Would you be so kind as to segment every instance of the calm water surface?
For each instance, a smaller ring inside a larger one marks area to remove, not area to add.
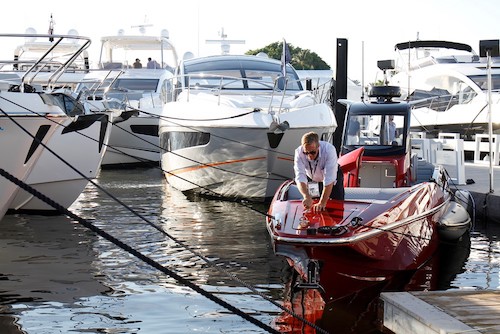
[[[359,294],[324,303],[315,291],[290,294],[291,271],[284,260],[274,255],[264,223],[265,205],[253,205],[251,209],[237,203],[187,197],[167,185],[158,169],[135,169],[131,170],[103,170],[96,182],[115,197],[121,204],[93,185],[89,185],[80,198],[70,209],[75,214],[90,221],[118,239],[267,325],[286,333],[314,333],[311,328],[303,325],[263,296],[292,310],[331,333],[376,333],[375,312],[380,291],[436,289],[499,289],[499,225],[478,223],[469,238],[458,244],[443,247],[433,260],[419,272],[406,274],[382,285],[369,287]],[[234,314],[155,269],[65,216],[8,215],[0,222],[0,333],[265,333],[262,329]],[[231,274],[258,290],[258,295],[226,274]],[[210,266],[197,253],[217,263]],[[162,232],[149,225],[154,223]]]

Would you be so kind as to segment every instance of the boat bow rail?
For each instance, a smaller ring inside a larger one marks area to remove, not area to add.
[[[240,96],[248,96],[248,100],[246,104],[253,107],[260,102],[255,100],[261,98],[262,110],[266,110],[270,113],[279,112],[282,110],[311,106],[320,103],[315,95],[310,91],[300,89],[301,85],[299,79],[295,80],[285,79],[286,84],[279,84],[283,79],[282,77],[272,78],[259,78],[261,79],[220,75],[190,75],[178,76],[174,78],[174,82],[172,86],[176,87],[173,94],[174,98],[183,99],[189,103],[191,95],[195,94],[199,97],[208,98],[217,98],[218,105],[227,104],[233,107],[244,108],[246,107],[245,103]],[[185,81],[185,89],[180,88],[179,81]],[[235,100],[231,96],[238,96]]]
[[[0,40],[8,44],[21,40],[27,41],[22,48],[18,47],[15,52],[14,59],[11,61],[2,60],[2,71],[9,71],[4,65],[11,65],[10,73],[18,73],[22,89],[24,89],[24,85],[32,85],[33,82],[44,82],[42,86],[46,89],[53,89],[57,86],[58,81],[64,73],[80,71],[86,74],[90,68],[87,54],[87,50],[91,43],[91,38],[77,35],[36,34],[26,33],[24,34],[0,34]],[[29,45],[32,49],[36,45],[36,51],[43,54],[35,60],[20,59],[20,50],[28,47]],[[83,56],[84,62],[83,68],[77,68],[74,63]],[[54,60],[54,54],[63,54],[60,60]],[[71,52],[66,51],[71,46]],[[40,42],[45,39],[48,42]]]

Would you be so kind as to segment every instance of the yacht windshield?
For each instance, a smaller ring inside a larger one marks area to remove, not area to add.
[[[487,81],[487,76],[485,75],[476,75],[474,76],[469,76],[470,79],[475,83],[484,91],[488,90]],[[495,74],[493,75],[492,76],[492,85],[491,89],[494,90],[500,90],[500,74]]]
[[[278,62],[266,62],[251,60],[241,60],[236,60],[214,61],[198,62],[191,64],[185,64],[184,73],[186,76],[186,86],[197,89],[208,88],[235,89],[271,90],[275,88],[275,82],[278,89],[285,89],[285,81],[282,77],[281,66]],[[286,74],[286,90],[302,90],[302,86],[296,73],[291,66],[287,65]]]

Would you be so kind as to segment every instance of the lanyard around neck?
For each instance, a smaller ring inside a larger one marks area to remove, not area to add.
[[[315,172],[317,168],[319,160],[319,151],[318,154],[315,160],[314,171],[311,164],[311,162],[309,159],[308,162],[311,173],[311,178],[312,180],[315,174]]]

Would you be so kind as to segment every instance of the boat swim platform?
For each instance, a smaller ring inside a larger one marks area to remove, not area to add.
[[[411,333],[426,334],[465,333],[469,334],[484,333],[500,333],[500,291],[496,290],[449,290],[445,291],[394,292],[381,293],[380,299],[379,318],[382,333]]]

